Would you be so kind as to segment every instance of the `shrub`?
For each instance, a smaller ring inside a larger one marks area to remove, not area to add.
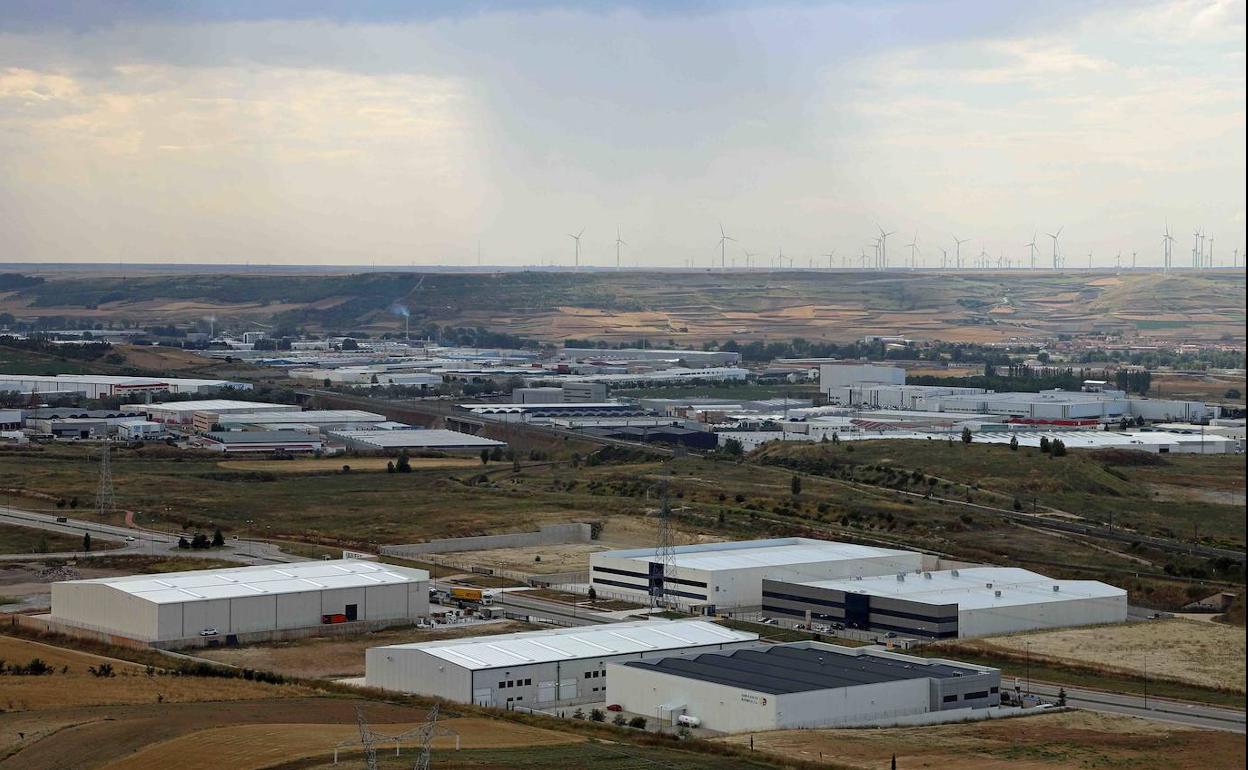
[[[591,721],[598,722],[605,722],[605,713],[601,710],[596,708],[591,710],[589,717]]]
[[[624,714],[616,713],[612,720],[612,724],[619,727],[623,727],[627,725],[628,721],[623,715]]]
[[[647,721],[646,717],[636,716],[629,720],[628,725],[633,728],[644,730],[647,725]]]

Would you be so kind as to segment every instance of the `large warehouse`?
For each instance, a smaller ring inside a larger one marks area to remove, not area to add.
[[[763,609],[766,614],[817,623],[841,623],[849,627],[927,638],[965,638],[1026,631],[1126,621],[1127,613],[1127,591],[1098,581],[1058,580],[1022,569],[986,567],[846,580],[806,582],[763,581]]]
[[[457,702],[504,708],[511,707],[549,708],[604,701],[607,693],[606,663],[729,649],[758,642],[756,634],[732,630],[710,622],[695,620],[672,621],[650,620],[588,627],[569,628],[376,647],[366,650],[366,684],[371,687],[440,697]]]
[[[457,431],[441,429],[396,429],[392,430],[334,430],[326,432],[329,437],[341,441],[351,449],[379,451],[398,451],[402,450],[429,451],[461,451],[478,452],[482,449],[505,448],[507,443]]]
[[[803,538],[781,538],[764,540],[714,543],[674,547],[670,559],[661,559],[653,548],[600,552],[591,555],[591,577],[593,588],[603,596],[615,596],[644,603],[660,595],[667,602],[709,613],[724,609],[757,609],[762,602],[761,587],[763,579],[802,581],[890,574],[923,569],[923,556],[918,553],[846,543]]]
[[[231,635],[320,627],[330,615],[344,615],[336,621],[407,621],[429,615],[428,572],[366,561],[339,560],[302,562],[272,566],[256,566],[58,582],[52,584],[52,621],[149,642],[170,642],[199,639],[203,631],[214,630],[223,641]]]
[[[851,648],[813,642],[755,646],[730,651],[629,662],[609,666],[608,702],[620,705],[624,711],[644,715],[671,724],[683,716],[695,718],[703,728],[724,732],[735,732],[859,725],[885,725],[900,721],[933,722],[958,720],[967,710],[1000,705],[1000,671],[946,660],[914,657],[866,648]]]
[[[210,389],[227,388],[239,390],[248,390],[252,388],[250,384],[225,380],[207,379],[132,377],[111,375],[77,374],[45,375],[0,374],[0,391],[16,391],[26,393],[50,394],[59,392],[80,393],[91,399],[122,396],[140,400],[150,393],[196,393]]]

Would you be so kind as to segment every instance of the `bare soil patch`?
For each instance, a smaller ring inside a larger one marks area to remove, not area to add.
[[[1175,619],[1069,629],[1012,635],[959,642],[961,646],[971,646],[993,652],[1023,653],[1030,648],[1030,656],[1057,663],[1074,663],[1143,676],[1147,666],[1148,675],[1204,686],[1245,692],[1245,628]]]
[[[898,767],[950,770],[1052,770],[1059,768],[1127,767],[1139,770],[1210,770],[1243,767],[1245,755],[1243,736],[1092,712],[1076,711],[963,724],[907,728],[781,731],[753,735],[755,749],[793,759],[833,762],[865,770],[888,767],[895,752]],[[751,737],[743,735],[724,739],[735,744],[747,744]]]

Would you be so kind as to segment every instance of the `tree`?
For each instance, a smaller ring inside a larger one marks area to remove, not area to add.
[[[387,472],[392,474],[396,472],[396,467],[394,461],[388,461],[386,468]]]
[[[341,350],[346,351],[355,351],[359,350],[359,345],[355,339],[348,337],[341,342]]]
[[[85,532],[83,538],[83,543],[82,547],[84,552],[90,552],[92,547],[91,537],[89,532]]]
[[[623,727],[627,725],[627,719],[621,713],[617,713],[612,720],[612,724],[618,727]]]
[[[593,708],[590,713],[590,720],[596,722],[605,722],[605,714],[601,709]]]
[[[1051,446],[1051,456],[1056,457],[1065,456],[1067,452],[1064,442],[1059,439],[1054,439]]]
[[[1242,398],[1242,394],[1240,390],[1234,388],[1230,388],[1225,392],[1224,397],[1229,400],[1238,400]]]
[[[185,536],[180,536],[178,542],[178,549],[190,549],[191,545]]]
[[[195,534],[192,539],[190,545],[192,549],[207,549],[210,545],[210,540],[204,533],[200,532]]]
[[[725,454],[736,457],[743,455],[743,445],[738,439],[732,438],[725,438],[723,444],[722,449]]]
[[[1010,441],[1009,446],[1012,451],[1017,451],[1019,444],[1017,437],[1017,435],[1012,435]]]
[[[212,546],[217,548],[224,547],[225,541],[222,530],[219,527],[215,529],[212,540]]]
[[[1059,688],[1059,692],[1057,697],[1059,706],[1063,707],[1067,705],[1067,697],[1066,692],[1063,688]]]
[[[971,431],[969,427],[964,427],[961,434],[961,441],[965,444],[971,444],[973,440],[973,436]]]
[[[503,451],[501,447],[495,447],[490,454],[490,460],[496,462],[504,460],[504,455]]]
[[[647,725],[646,717],[636,716],[629,720],[629,726],[638,729],[644,730]]]
[[[1050,452],[1051,448],[1051,443],[1047,436],[1041,436],[1039,446],[1041,452],[1046,454]]]
[[[395,464],[396,471],[400,473],[410,473],[412,470],[410,463],[410,459],[406,451],[401,451]]]
[[[596,589],[592,586],[587,590],[587,595],[592,606],[596,602],[597,594]]]
[[[794,496],[797,496],[801,494],[802,485],[801,476],[794,475],[791,479],[791,491]]]
[[[487,449],[482,449],[480,455],[481,463],[484,465],[488,464],[490,460],[490,451]]]

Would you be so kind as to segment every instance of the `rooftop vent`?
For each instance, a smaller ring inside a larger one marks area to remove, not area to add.
[[[1060,590],[1060,586],[1055,584],[1052,588],[1053,592],[1059,592]]]
[[[992,582],[988,582],[985,585],[987,586],[985,587],[989,589],[993,588],[993,584]]]
[[[959,570],[955,569],[954,569],[952,570],[951,571],[951,577],[955,578],[959,577]]]
[[[903,573],[898,573],[896,577],[897,581],[900,582],[904,582],[905,580],[905,574]]]
[[[929,579],[928,580],[932,579],[932,576],[930,572],[924,572],[923,574],[925,579]]]
[[[1002,594],[1003,593],[999,590],[995,590],[997,591],[994,591],[994,595],[996,598],[1000,598]]]

